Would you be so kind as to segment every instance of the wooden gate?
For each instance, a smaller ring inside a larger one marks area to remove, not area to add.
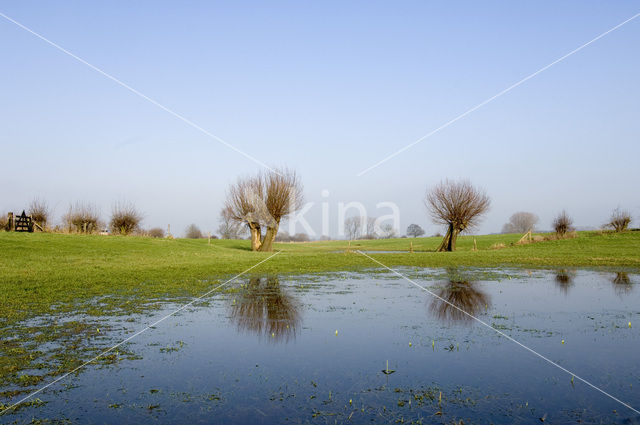
[[[22,214],[15,217],[15,224],[14,230],[17,232],[34,232],[34,227],[33,222],[31,216],[27,216],[24,210],[23,210]]]

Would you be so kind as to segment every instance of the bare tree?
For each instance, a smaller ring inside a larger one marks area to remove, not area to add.
[[[8,214],[3,212],[4,213],[0,214],[0,231],[6,230],[4,231],[9,231],[9,227]]]
[[[75,204],[71,204],[67,212],[63,217],[63,220],[69,231],[75,231],[79,233],[92,233],[99,229],[100,221],[99,215],[97,207],[94,204],[77,202]]]
[[[417,224],[410,224],[407,228],[407,235],[410,236],[415,237],[419,237],[425,234],[425,232],[422,227]]]
[[[112,214],[109,223],[109,227],[112,234],[128,235],[139,229],[139,226],[143,218],[142,214],[138,211],[133,203],[123,202],[116,202],[112,209]]]
[[[279,231],[275,241],[279,242],[308,242],[312,239],[305,233],[298,233],[291,235],[285,231]]]
[[[627,230],[632,220],[631,214],[627,211],[621,210],[620,208],[616,208],[613,212],[610,219],[609,223],[607,225],[617,232],[622,232]]]
[[[261,178],[264,187],[265,203],[268,213],[268,219],[265,224],[267,228],[259,250],[265,252],[269,252],[273,250],[273,243],[277,234],[281,220],[287,216],[297,211],[302,207],[304,202],[303,195],[303,186],[301,180],[294,171],[283,168],[262,173]]]
[[[392,238],[396,236],[396,230],[393,226],[392,224],[388,223],[381,225],[381,237],[385,239],[387,239]]]
[[[185,233],[186,238],[193,239],[199,239],[203,237],[202,231],[200,229],[196,224],[191,224],[186,228]]]
[[[572,223],[573,225],[573,219],[567,214],[564,209],[553,221],[552,225],[556,233],[559,237],[563,237],[569,232],[573,230]]]
[[[240,239],[246,234],[247,228],[246,224],[233,219],[233,215],[231,211],[228,207],[223,207],[220,213],[220,223],[218,227],[218,232],[221,236],[222,239]]]
[[[165,236],[165,230],[159,227],[156,227],[154,228],[149,229],[147,233],[149,237],[158,238],[164,238]]]
[[[376,222],[377,218],[375,217],[367,217],[366,224],[366,228],[364,233],[361,237],[364,239],[375,239],[379,236],[377,231],[376,230]]]
[[[48,203],[44,200],[38,198],[34,198],[31,202],[28,208],[28,213],[32,218],[32,220],[39,224],[43,230],[45,230],[51,214],[50,209]]]
[[[225,207],[229,212],[231,219],[246,224],[251,231],[252,250],[273,251],[273,243],[277,234],[281,220],[287,216],[299,210],[303,204],[303,186],[296,172],[282,168],[262,173],[255,177],[241,179],[229,188]],[[266,231],[263,237],[262,230],[266,226]]]
[[[279,231],[275,241],[278,242],[291,242],[292,240],[292,235],[285,231]]]
[[[251,246],[253,251],[257,251],[261,245],[261,232],[262,224],[267,218],[268,213],[264,204],[264,188],[262,184],[262,180],[258,177],[247,177],[238,179],[238,181],[230,187],[227,193],[227,199],[224,207],[229,215],[231,219],[239,223],[244,223],[249,229],[251,236]]]
[[[447,232],[437,251],[455,251],[456,241],[459,234],[473,227],[484,213],[489,209],[490,199],[484,191],[475,187],[467,180],[457,182],[445,180],[427,192],[424,202],[434,222],[447,225]]]
[[[538,216],[532,213],[528,212],[516,212],[509,218],[509,222],[503,226],[502,233],[525,233],[529,231],[533,231],[535,227],[539,220]]]
[[[349,217],[345,219],[344,228],[345,230],[345,234],[349,240],[354,240],[360,237],[362,232],[362,221],[361,217],[357,216],[352,216],[354,217]]]
[[[304,233],[297,233],[292,236],[291,237],[291,241],[294,242],[307,242],[311,241],[311,239],[308,234]]]

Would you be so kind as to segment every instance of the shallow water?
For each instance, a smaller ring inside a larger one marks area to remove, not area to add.
[[[356,251],[358,252],[366,254],[405,254],[409,252],[408,250],[359,250]],[[345,249],[347,250],[340,250],[332,251],[332,253],[337,253],[356,252],[355,250],[349,249]]]
[[[0,416],[1,423],[28,423],[32,420],[66,420],[84,423],[369,423],[373,422],[436,423],[542,423],[640,423],[636,413],[495,332],[410,283],[388,273],[373,272],[368,274],[344,273],[304,278],[255,277],[234,283],[236,292],[215,295],[205,304],[190,307],[130,341],[126,348],[140,358],[99,366],[91,365],[37,395],[43,403]],[[640,409],[640,292],[637,287],[640,275],[594,271],[444,270],[406,268],[401,270],[419,284],[636,409]],[[110,319],[115,329],[109,337],[116,342],[177,308],[175,304],[153,314]]]

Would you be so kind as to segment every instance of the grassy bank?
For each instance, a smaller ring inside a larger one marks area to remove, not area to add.
[[[174,240],[137,237],[109,237],[94,235],[28,234],[1,232],[0,237],[0,283],[3,295],[0,307],[0,317],[10,321],[44,311],[53,304],[62,305],[75,301],[108,295],[123,296],[139,294],[149,298],[166,294],[191,295],[211,286],[212,280],[244,271],[270,254],[250,252],[248,241],[213,240],[209,246],[206,240]],[[428,267],[471,266],[515,266],[538,267],[579,266],[587,267],[604,266],[640,269],[640,232],[614,233],[580,232],[577,238],[511,246],[519,239],[519,235],[489,235],[476,237],[478,251],[472,251],[473,236],[460,237],[458,251],[453,253],[433,253],[440,240],[436,238],[397,239],[357,241],[350,244],[353,250],[408,250],[411,241],[415,252],[374,254],[378,260],[390,266],[402,265]],[[253,270],[257,273],[305,273],[370,268],[376,266],[369,258],[347,250],[349,244],[343,240],[322,242],[277,244],[275,249],[283,252]],[[499,243],[506,244],[505,248],[496,250],[490,248]]]

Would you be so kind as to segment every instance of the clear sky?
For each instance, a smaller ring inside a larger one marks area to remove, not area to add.
[[[637,226],[640,219],[640,118],[640,17],[634,20],[361,177],[355,174],[639,12],[639,1],[459,2],[342,2],[70,2],[0,1],[0,11],[265,163],[293,167],[302,175],[307,200],[317,203],[305,217],[319,233],[322,201],[329,202],[331,234],[337,233],[337,202],[362,201],[371,215],[389,214],[389,209],[375,210],[376,202],[395,202],[401,211],[401,233],[409,223],[419,223],[431,234],[438,230],[427,217],[422,201],[426,188],[444,178],[467,178],[488,192],[494,203],[477,232],[497,232],[515,210],[537,212],[545,229],[557,212],[565,208],[580,226],[600,226],[617,205],[632,211]],[[0,16],[0,211],[22,210],[35,195],[48,200],[58,218],[74,200],[96,202],[106,219],[115,200],[132,200],[145,214],[145,227],[172,225],[178,234],[193,221],[205,231],[215,230],[226,187],[239,176],[255,172],[261,167],[63,53]]]

